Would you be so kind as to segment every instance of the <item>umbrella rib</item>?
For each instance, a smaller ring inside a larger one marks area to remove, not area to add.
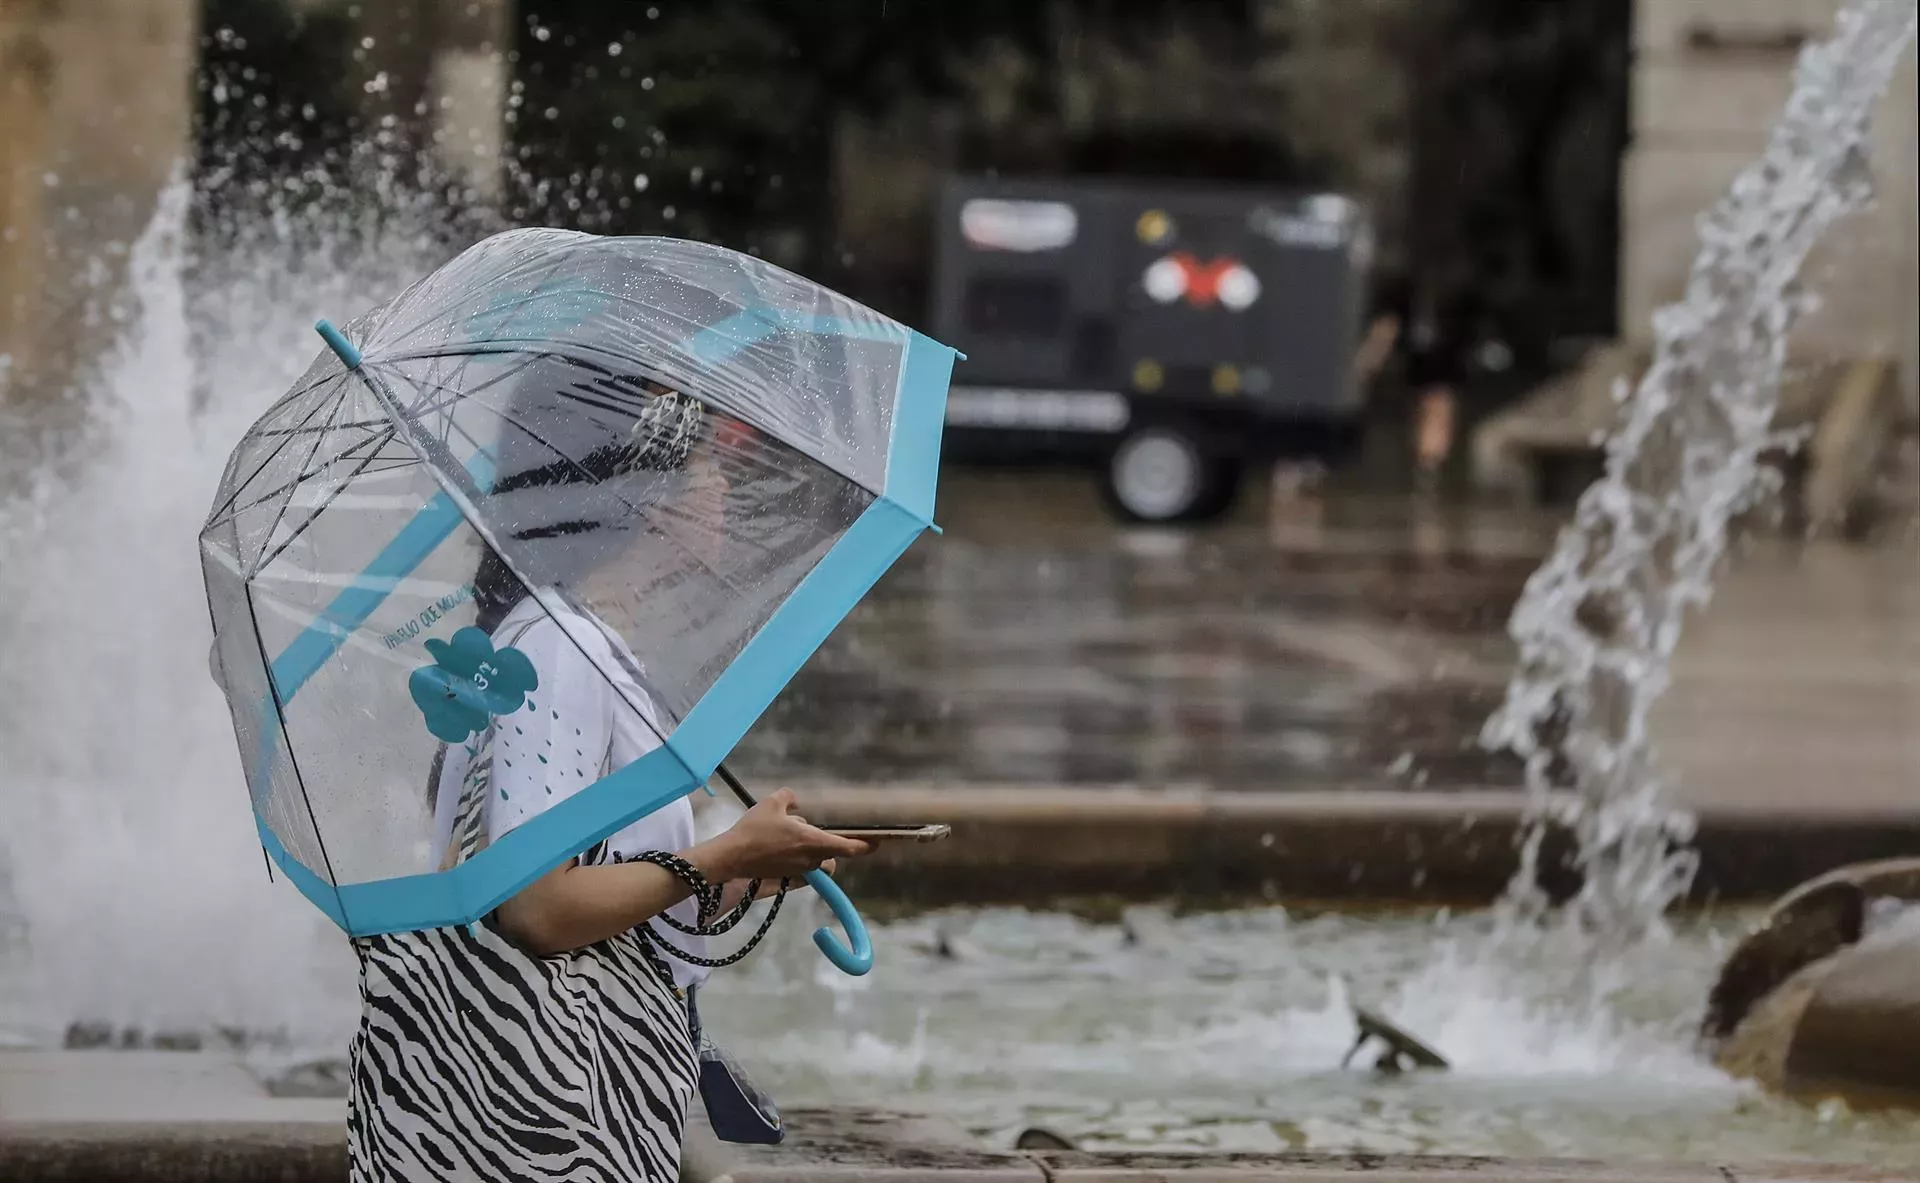
[[[397,429],[401,441],[420,457],[429,473],[442,488],[461,515],[491,549],[500,551],[497,542],[467,489],[459,482],[458,475],[469,475],[454,458],[446,445],[422,430],[420,425],[399,403],[375,376],[374,366],[366,365],[355,371],[380,403]]]
[[[261,422],[271,417],[275,412],[301,396],[317,389],[326,383],[344,377],[342,373],[330,373],[317,378],[310,382],[293,387],[284,393],[260,415]]]
[[[336,401],[326,426],[315,433],[312,450],[301,466],[302,471],[310,470],[325,440],[347,405],[348,400],[344,397]],[[288,491],[287,501],[281,505],[262,537],[264,546],[269,542],[284,520],[292,499],[292,493],[298,486],[297,481]],[[257,574],[267,561],[264,557],[250,565],[247,575]]]
[[[560,273],[567,260],[563,255],[554,259],[544,272],[537,271],[538,264],[531,264],[527,277],[536,281],[535,289],[509,309],[497,310],[504,313],[517,312],[533,302],[540,293],[539,288],[555,275]],[[441,312],[423,310],[414,322],[404,330],[393,329],[390,325],[386,335],[391,339],[404,339],[419,333],[441,316]],[[519,279],[519,276],[509,274],[495,277],[492,283],[503,284],[510,279]],[[468,315],[467,319],[482,315],[496,310],[484,309]]]
[[[328,883],[332,887],[344,926],[346,914],[337,876],[331,864],[312,803],[299,770],[291,735],[286,726],[285,707],[272,673],[272,665],[266,653],[250,584],[242,583],[254,637],[268,683],[269,695],[274,707],[275,719],[302,802],[305,807]],[[265,772],[271,789],[271,765]]]
[[[594,480],[594,474],[576,459],[567,455],[551,442],[514,419],[502,410],[481,404],[482,409],[492,414],[551,452],[563,462],[573,467],[590,480]],[[645,516],[642,507],[628,500],[617,491],[610,491],[606,494],[633,514]],[[471,443],[478,447],[477,441],[463,428],[455,428]],[[508,557],[489,539],[489,546],[506,562]],[[513,570],[513,564],[508,562],[509,569]],[[520,578],[518,570],[513,573]]]
[[[588,352],[608,356],[631,366],[632,360],[610,350],[570,341],[565,349],[556,348],[554,341],[529,338],[525,342],[504,346],[497,340],[481,345],[469,344],[383,355],[379,361],[386,363],[447,357],[508,353],[528,353],[541,357],[555,357],[607,374],[618,374],[583,354]],[[802,446],[780,437],[748,416],[735,415],[757,430],[824,468],[877,496],[885,490],[869,488],[866,483]],[[711,400],[692,395],[704,405],[712,405]],[[734,414],[722,406],[723,413]]]
[[[278,438],[288,436],[299,436],[316,429],[307,427],[288,427],[290,428],[257,429],[249,433],[256,438]],[[358,420],[336,424],[336,429],[367,428],[384,428],[387,424],[384,418],[377,419]]]
[[[567,454],[546,438],[504,410],[476,400],[473,404],[479,409],[494,416],[504,424],[513,428],[544,448],[560,460],[571,466],[583,477],[598,482],[593,472],[585,467],[579,460]],[[478,441],[469,431],[455,424],[449,418],[447,425],[450,430],[456,431],[477,449],[479,445]],[[619,497],[617,492],[609,495],[620,501],[626,508],[637,512],[640,507]],[[603,407],[610,410],[620,409]],[[568,397],[562,392],[562,397]]]
[[[380,448],[376,447],[369,455],[359,461],[358,465],[345,476],[336,487],[289,535],[273,552],[262,559],[255,570],[263,570],[314,524],[317,520],[345,491],[355,478],[367,469],[379,456]],[[389,427],[384,437],[379,441],[381,448],[394,437],[393,429]]]
[[[526,362],[493,376],[470,388],[457,388],[450,384],[467,368],[464,364],[443,379],[429,373],[418,384],[409,378],[409,384],[421,389],[423,383],[429,383],[442,397],[435,399],[423,399],[414,410],[417,416],[420,412],[432,412],[439,418],[441,430],[438,437],[443,445],[448,443],[453,432],[457,431],[478,450],[480,444],[470,433],[458,428],[448,409],[456,403],[467,401],[474,396],[524,372],[538,357],[529,357]],[[476,405],[492,410],[483,403],[476,401]]]
[[[211,585],[204,582],[205,599],[208,609],[213,638],[215,638],[213,656],[219,667],[216,671],[218,675],[217,680],[225,691],[225,676],[224,664],[219,655],[220,638],[219,615],[214,605]],[[266,860],[270,884],[273,879],[273,862],[263,839],[261,845],[263,857]],[[251,786],[249,786],[250,808],[251,806]],[[258,645],[257,628],[255,634],[257,647]]]
[[[585,390],[566,388],[553,392],[561,399],[608,412],[622,415],[637,420],[640,416],[633,406],[623,404],[617,401],[605,401],[609,396],[598,396]],[[635,397],[646,397],[636,390]]]
[[[743,591],[738,582],[702,558],[671,532],[663,529],[656,521],[651,525],[655,534],[676,550],[683,560],[690,562],[726,590],[741,596]],[[479,403],[483,410],[496,416],[551,452],[562,461],[576,468],[587,478],[594,475],[576,460],[566,454],[538,433],[531,430],[502,410]],[[646,509],[611,491],[610,496],[627,509],[646,519]],[[855,488],[864,488],[857,482],[834,471],[833,475]],[[477,446],[477,442],[463,428],[460,433]],[[506,555],[495,545],[494,550],[506,561]],[[820,466],[833,473],[830,466]]]
[[[463,401],[480,392],[522,372],[537,361],[547,357],[556,357],[571,364],[580,364],[560,354],[530,354],[525,363],[506,373],[498,375],[471,389],[454,390],[439,378],[427,379],[454,399]],[[576,460],[508,414],[484,403],[476,402],[477,406],[517,429],[574,467],[584,476],[591,478],[593,474]],[[561,389],[553,392],[559,398],[637,419],[634,410],[617,402],[602,401],[573,390]],[[449,417],[443,425],[450,432],[456,430],[477,448],[479,443],[470,433],[456,427]],[[618,380],[621,375],[593,366],[581,366],[587,370]]]
[[[223,517],[247,486],[270,464],[275,460],[291,441],[293,437],[290,433],[282,439],[259,463],[245,479],[236,483],[233,491],[224,504],[216,508],[210,516],[210,520],[216,517]],[[318,414],[325,405],[323,401],[317,402],[301,422],[302,426]]]
[[[442,378],[429,373],[418,384],[409,378],[409,384],[420,388],[424,384],[430,384],[432,389],[444,396],[442,401],[423,401],[419,409],[444,412],[447,407],[476,395],[520,374],[537,360],[535,356],[528,358],[526,362],[488,378],[471,387],[456,387],[451,384],[455,378],[464,374],[465,365],[456,368],[454,373]]]
[[[587,478],[595,475],[576,459],[566,454],[550,441],[505,411],[479,402],[481,408],[522,433]],[[736,582],[702,559],[671,533],[656,526],[656,533],[674,547],[682,557],[695,564],[723,587],[737,593],[741,590]],[[558,398],[611,412],[632,415],[631,409],[616,403],[603,401],[575,389],[561,389],[554,392]],[[554,353],[530,356],[527,365],[542,357],[551,356],[617,381],[624,375]],[[855,481],[815,458],[808,459],[855,487],[862,487]],[[614,493],[608,493],[630,511],[641,513],[640,507]],[[460,433],[477,447],[479,442],[464,430]]]
[[[496,408],[484,407],[487,411],[495,415],[550,451],[563,462],[574,467],[590,480],[595,475],[577,460],[567,455],[545,438]],[[653,530],[680,552],[682,556],[698,566],[729,591],[739,594],[741,590],[737,584],[712,567],[678,540],[655,524]],[[648,516],[645,507],[627,499],[614,490],[606,494],[628,510],[645,520]],[[495,545],[494,549],[504,561],[508,561],[501,549]],[[517,578],[521,575],[518,571],[514,571]],[[514,565],[509,561],[509,570]]]
[[[316,466],[310,467],[284,484],[261,494],[258,498],[243,505],[235,505],[230,512],[235,514],[263,503],[282,492],[303,483],[318,472],[340,461],[352,458],[355,452],[371,443],[376,444],[373,458],[377,458],[380,447],[392,439],[394,433],[391,424],[384,421],[378,421],[380,429],[385,434],[358,441]]]

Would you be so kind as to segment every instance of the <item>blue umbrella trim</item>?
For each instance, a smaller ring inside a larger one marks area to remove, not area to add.
[[[941,431],[955,351],[915,331],[908,336],[897,386],[885,489],[815,566],[657,750],[536,816],[451,871],[351,884],[331,884],[291,855],[263,819],[257,818],[262,844],[296,887],[350,935],[368,935],[474,922],[560,862],[701,786],[821,643],[932,520]],[[274,685],[283,707],[405,576],[459,527],[463,518],[444,493],[432,499],[368,568],[272,665]],[[852,907],[829,879],[819,878],[856,948],[852,953],[817,942],[845,971],[862,973],[872,962]],[[713,360],[762,336],[737,318],[690,350]],[[263,753],[269,758],[277,741],[279,712],[268,702],[263,708]],[[482,455],[469,467],[477,485],[491,484],[491,463]],[[358,361],[358,351],[336,332],[326,336],[329,346]],[[810,324],[811,331],[830,333],[856,327],[840,322]],[[787,318],[756,317],[769,331]],[[271,758],[260,760],[261,777],[271,768]]]

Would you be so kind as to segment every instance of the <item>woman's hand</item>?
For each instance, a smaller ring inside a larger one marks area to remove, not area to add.
[[[793,882],[786,880],[735,880],[727,881],[723,889],[719,911],[723,916],[738,907],[747,899],[747,889],[750,883],[758,882],[758,889],[753,897],[756,902],[773,898],[780,892],[783,882]],[[835,860],[829,859],[818,868],[831,878],[837,869]],[[803,881],[791,883],[794,890],[805,890],[808,885]]]
[[[712,882],[753,879],[774,880],[799,877],[837,858],[857,857],[872,851],[870,843],[829,833],[810,824],[794,810],[798,801],[790,789],[779,789],[752,808],[727,831],[685,853],[687,858]]]

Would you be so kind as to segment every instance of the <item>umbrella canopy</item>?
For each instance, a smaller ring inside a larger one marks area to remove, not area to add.
[[[930,520],[952,350],[831,291],[750,256],[699,243],[534,229],[502,233],[477,245],[343,331],[319,325],[330,347],[235,447],[200,540],[214,632],[213,670],[228,698],[263,845],[299,889],[348,933],[367,934],[471,922],[565,859],[703,784],[791,676]],[[612,684],[645,687],[633,708],[663,740],[649,755],[603,776],[598,753],[549,753],[587,786],[445,871],[430,773],[451,745],[474,744],[494,721],[548,705],[531,662],[489,635],[509,609],[532,602],[561,626]]]

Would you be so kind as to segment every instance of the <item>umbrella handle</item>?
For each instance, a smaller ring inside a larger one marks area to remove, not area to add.
[[[827,904],[846,933],[848,943],[843,945],[830,927],[820,927],[813,935],[814,942],[829,962],[849,976],[863,976],[873,967],[873,954],[866,926],[849,898],[835,881],[822,870],[807,872],[805,880]]]
[[[834,880],[820,869],[805,874],[805,881],[827,904],[847,936],[847,943],[843,945],[830,927],[816,929],[813,938],[815,944],[830,963],[850,976],[864,976],[873,966],[873,955],[868,932],[863,920],[849,898]],[[756,805],[755,798],[725,765],[721,764],[714,770],[749,810]]]

